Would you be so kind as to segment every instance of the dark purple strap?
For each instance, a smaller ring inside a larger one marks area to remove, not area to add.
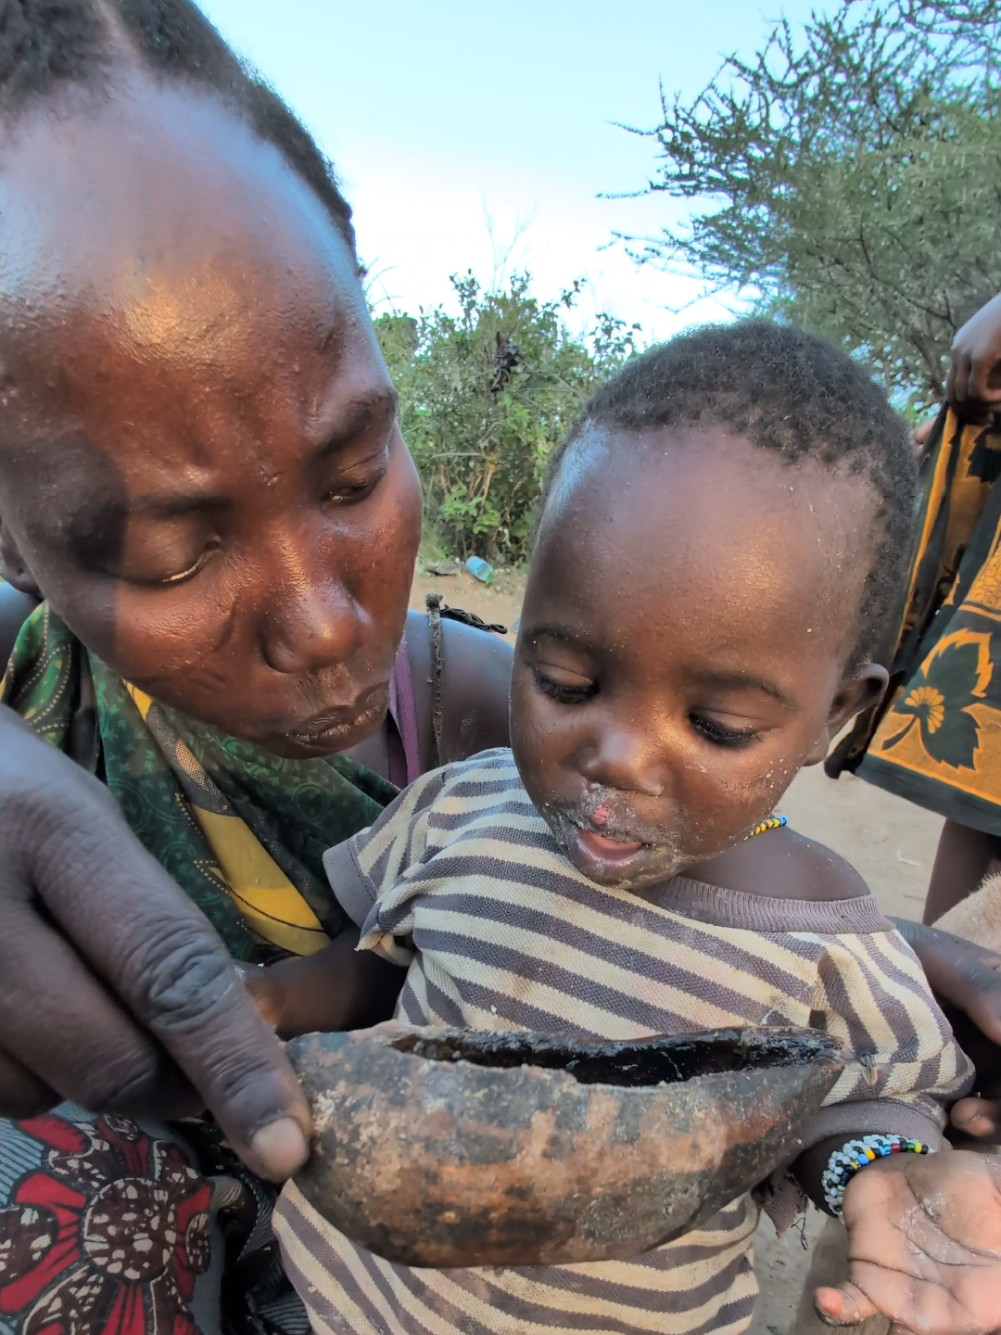
[[[402,789],[417,779],[423,771],[419,751],[417,718],[411,665],[405,637],[397,657],[390,685],[390,698],[389,711],[395,734],[390,736],[389,757],[390,780]]]

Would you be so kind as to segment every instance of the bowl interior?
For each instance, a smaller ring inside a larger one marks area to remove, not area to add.
[[[682,1082],[701,1076],[754,1071],[766,1068],[798,1066],[837,1059],[838,1041],[812,1030],[746,1029],[691,1035],[663,1036],[633,1041],[587,1042],[564,1035],[543,1035],[517,1031],[478,1032],[441,1030],[431,1034],[408,1034],[394,1040],[389,1046],[400,1052],[439,1062],[464,1062],[497,1070],[527,1066],[565,1072],[582,1084],[602,1084],[624,1087],[648,1087]]]

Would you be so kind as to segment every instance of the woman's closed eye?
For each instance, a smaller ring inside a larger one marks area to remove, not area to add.
[[[738,749],[749,745],[759,738],[760,732],[754,729],[739,730],[728,728],[717,721],[703,714],[692,713],[689,717],[692,726],[699,734],[713,745]]]
[[[187,582],[195,577],[206,567],[213,555],[221,549],[222,545],[220,541],[216,540],[207,544],[196,560],[184,570],[163,576],[151,582],[162,585],[171,586]]]
[[[367,458],[338,469],[327,485],[323,497],[324,504],[342,506],[356,504],[368,498],[375,490],[387,472],[389,461],[388,445]]]
[[[213,538],[206,541],[196,556],[192,557],[190,544],[184,543],[189,548],[187,552],[178,551],[176,557],[168,551],[155,549],[161,545],[156,543],[153,550],[144,550],[140,547],[125,554],[120,562],[109,573],[129,584],[153,589],[178,586],[193,580],[211,563],[213,558],[223,549],[222,539]]]

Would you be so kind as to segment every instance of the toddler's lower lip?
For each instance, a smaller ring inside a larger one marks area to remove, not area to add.
[[[637,841],[623,841],[605,836],[589,830],[578,828],[578,841],[592,857],[605,863],[628,860],[645,846]]]

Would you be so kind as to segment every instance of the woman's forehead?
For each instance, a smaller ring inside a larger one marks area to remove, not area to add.
[[[207,97],[145,86],[73,121],[31,118],[0,159],[0,204],[6,223],[0,242],[0,350],[6,392],[0,398],[0,434],[5,454],[50,452],[58,442],[82,436],[114,454],[132,445],[153,450],[190,445],[188,462],[199,463],[201,444],[235,429],[264,437],[271,430],[308,429],[310,417],[336,416],[338,399],[370,398],[388,392],[388,382],[371,333],[353,255],[321,203],[278,154]]]
[[[5,223],[0,243],[0,323],[26,333],[25,316],[41,322],[49,314],[64,322],[68,311],[107,312],[134,323],[136,336],[157,341],[170,336],[199,338],[234,315],[309,316],[311,307],[361,303],[354,259],[323,204],[274,147],[264,143],[214,99],[183,88],[139,80],[78,116],[29,114],[0,151],[0,201]]]

